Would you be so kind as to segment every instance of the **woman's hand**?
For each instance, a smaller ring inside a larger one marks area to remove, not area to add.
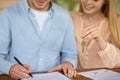
[[[87,40],[94,39],[98,44],[101,50],[104,50],[105,49],[107,45],[106,42],[100,34],[99,29],[98,31],[98,27],[94,26],[89,26],[85,28],[82,33],[82,36],[81,36],[83,40],[85,40],[87,43]]]

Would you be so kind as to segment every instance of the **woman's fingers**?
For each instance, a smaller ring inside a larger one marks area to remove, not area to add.
[[[91,39],[99,36],[98,31],[96,27],[95,28],[93,27],[89,27],[83,31],[82,36],[83,39]]]

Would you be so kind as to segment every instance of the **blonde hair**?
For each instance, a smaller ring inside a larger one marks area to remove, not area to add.
[[[119,31],[120,28],[117,27],[119,27],[117,22],[117,18],[118,16],[116,10],[117,12],[115,4],[115,0],[105,0],[105,4],[103,5],[102,10],[105,15],[108,19],[109,26],[113,40],[116,46],[120,48],[120,32],[119,34],[120,30]],[[80,4],[80,11],[83,12],[82,6]]]
[[[113,39],[117,47],[118,46],[120,49],[120,35],[119,30],[118,26],[119,28],[117,21],[117,16],[118,18],[115,5],[115,0],[106,0],[108,1],[108,5],[109,5],[107,14],[108,14],[109,25]]]

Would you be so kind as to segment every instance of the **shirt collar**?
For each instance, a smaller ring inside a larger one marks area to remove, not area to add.
[[[48,11],[50,19],[51,17],[52,19],[55,9],[55,4],[52,0],[51,2],[52,6],[51,7]],[[23,3],[25,8],[25,11],[29,13],[31,11],[29,6],[27,0],[22,0]]]

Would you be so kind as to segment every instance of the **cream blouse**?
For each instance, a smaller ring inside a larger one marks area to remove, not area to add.
[[[87,44],[85,48],[84,53],[82,53],[82,49],[81,42],[82,42],[81,33],[84,27],[83,24],[84,26],[84,22],[81,16],[82,16],[82,13],[74,13],[76,14],[72,14],[73,19],[75,28],[75,35],[78,49],[79,57],[78,55],[79,63],[78,68],[101,68],[108,67],[106,68],[120,67],[120,49],[117,48],[117,46],[116,48],[112,42],[110,34],[110,29],[109,31],[108,23],[107,19],[105,19],[102,21],[100,23],[98,27],[98,31],[100,34],[104,39],[104,41],[105,39],[107,43],[107,47],[103,50],[101,51],[98,45],[94,39],[92,39],[88,41],[90,43],[88,44]]]

